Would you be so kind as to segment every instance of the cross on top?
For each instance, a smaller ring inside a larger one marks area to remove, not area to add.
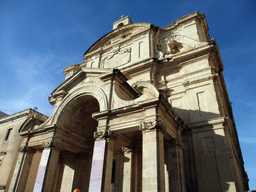
[[[121,17],[121,20],[124,16],[123,14]]]

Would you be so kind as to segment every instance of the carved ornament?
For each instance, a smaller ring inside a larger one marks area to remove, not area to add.
[[[131,153],[132,151],[132,149],[122,146],[121,148],[122,152],[127,153]]]
[[[60,143],[55,143],[52,141],[44,141],[46,142],[42,142],[42,146],[47,149],[48,148],[52,148],[56,149],[61,150],[63,149],[63,145]]]
[[[139,129],[143,131],[149,131],[157,129],[162,130],[160,131],[165,132],[166,130],[166,125],[160,120],[154,120],[150,121],[143,122],[139,125]]]
[[[94,132],[94,138],[96,139],[100,139],[98,140],[102,139],[106,139],[110,137],[111,136],[111,132],[109,130],[105,130],[103,131],[98,131]]]

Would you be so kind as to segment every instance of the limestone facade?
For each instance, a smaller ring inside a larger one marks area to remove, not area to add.
[[[84,62],[67,67],[64,71],[67,79],[53,91],[49,101],[54,107],[52,115],[42,124],[35,123],[36,119],[31,119],[21,126],[20,130],[22,151],[17,152],[16,159],[5,191],[59,191],[63,192],[78,189],[82,191],[128,192],[199,191],[246,191],[248,187],[247,175],[244,170],[242,157],[231,107],[222,73],[223,66],[218,47],[214,39],[210,39],[207,23],[204,15],[195,12],[176,20],[170,25],[163,28],[156,27],[148,23],[133,23],[129,17],[123,17],[113,24],[113,30],[106,34],[91,46],[84,54]]]
[[[30,119],[34,119],[35,121],[34,122],[38,124],[42,124],[47,118],[46,116],[32,109],[28,109],[11,115],[4,114],[2,118],[0,118],[0,192],[5,191],[7,185],[8,187],[11,178],[9,176],[13,175],[14,169],[14,167],[16,163],[19,151],[21,149],[20,140],[20,127]]]

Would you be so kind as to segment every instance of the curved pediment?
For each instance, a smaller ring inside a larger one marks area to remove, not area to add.
[[[80,67],[93,68],[106,68],[110,69],[123,67],[130,64],[150,57],[150,46],[149,39],[150,30],[155,27],[148,23],[132,23],[134,24],[129,24],[121,26],[112,31],[101,38],[96,42],[88,49],[84,55],[85,62]]]
[[[119,41],[125,40],[125,39],[137,34],[139,32],[145,29],[149,29],[151,25],[150,23],[138,22],[139,23],[134,23],[127,25],[121,27],[111,31],[102,37],[91,46],[84,54],[84,56],[85,56],[90,53],[95,51],[100,48],[102,49],[107,48],[112,45]]]

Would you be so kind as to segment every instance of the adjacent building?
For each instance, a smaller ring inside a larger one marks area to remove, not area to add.
[[[5,191],[7,185],[8,186],[9,185],[11,177],[12,176],[14,171],[14,167],[16,163],[19,152],[20,142],[20,130],[21,126],[31,119],[36,119],[37,123],[40,124],[44,122],[47,118],[46,116],[32,109],[27,109],[11,115],[5,114],[7,113],[0,112],[1,115],[0,120],[0,176],[0,191]]]

